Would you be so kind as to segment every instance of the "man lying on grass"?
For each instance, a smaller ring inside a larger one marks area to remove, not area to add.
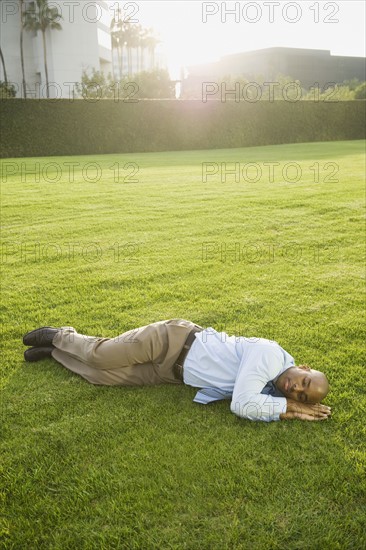
[[[324,374],[305,365],[296,366],[293,358],[276,342],[267,339],[230,336],[224,332],[218,332],[211,327],[205,329],[185,319],[173,319],[158,322],[128,331],[114,338],[93,337],[80,334],[72,327],[42,327],[29,332],[23,338],[23,344],[32,347],[24,352],[25,361],[37,361],[46,357],[51,357],[64,366],[94,384],[130,386],[157,385],[166,383],[177,384],[183,383],[200,389],[193,401],[205,404],[221,399],[231,399],[231,411],[238,416],[252,420],[270,421],[297,418],[303,420],[326,420],[331,414],[330,408],[320,403],[329,391],[329,384]]]

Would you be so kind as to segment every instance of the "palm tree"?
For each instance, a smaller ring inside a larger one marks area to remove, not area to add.
[[[127,24],[120,20],[119,25],[118,37],[119,42],[120,68],[120,79],[124,78],[123,77],[123,62],[124,64],[123,55],[124,47],[126,40],[126,29],[127,29],[126,25]]]
[[[124,30],[124,44],[126,45],[127,53],[127,71],[128,77],[130,77],[132,72],[131,67],[132,66],[131,49],[133,42],[133,30],[131,26],[132,25],[127,25]]]
[[[136,68],[134,72],[133,69],[133,63],[131,63],[131,73],[138,73],[139,71],[139,56],[140,34],[140,30],[139,26],[135,25],[130,27],[129,44],[130,50],[135,50]]]
[[[128,44],[129,36],[129,29],[130,25],[126,22],[125,22],[119,15],[117,19],[113,18],[111,25],[112,45],[113,48],[116,48],[117,52],[118,61],[119,69],[119,79],[121,80],[123,77],[123,56],[124,46]],[[128,56],[129,59],[129,53]]]
[[[155,51],[157,44],[161,42],[155,37],[153,33],[155,29],[149,28],[149,33],[145,38],[145,43],[150,53],[150,61],[151,69],[149,70],[154,70],[155,64]]]
[[[49,98],[49,84],[48,71],[47,58],[46,35],[47,29],[54,30],[61,30],[62,28],[59,21],[62,17],[56,8],[50,8],[48,5],[48,0],[35,0],[38,8],[27,12],[26,11],[24,25],[25,30],[32,30],[37,32],[40,30],[42,33],[44,58],[44,62],[46,81],[47,98]]]
[[[117,56],[119,73],[118,77],[120,80],[121,76],[121,62],[120,57],[119,36],[119,32],[116,19],[114,18],[113,18],[110,25],[111,40],[112,52],[112,63],[113,79],[116,80],[116,77],[114,67],[114,54],[115,50],[117,52]]]
[[[24,99],[28,98],[27,97],[26,85],[25,76],[24,57],[23,42],[23,37],[24,15],[24,0],[20,0],[20,14],[21,20],[20,41],[20,51],[21,57],[22,79],[22,83]]]
[[[139,56],[139,63],[138,72],[142,72],[144,67],[144,58],[145,42],[145,38],[146,30],[140,26],[139,27],[139,47],[140,51]]]
[[[149,42],[149,36],[150,31],[146,29],[142,28],[140,31],[140,72],[145,70],[145,52],[148,46]]]
[[[5,86],[7,89],[8,84],[7,75],[6,69],[5,62],[1,47],[0,48],[0,54],[1,62],[3,67],[4,77]]]

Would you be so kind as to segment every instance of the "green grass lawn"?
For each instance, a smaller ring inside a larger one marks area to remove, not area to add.
[[[2,160],[2,461],[3,546],[10,549],[139,549],[358,550],[365,547],[365,429],[363,175],[365,145],[363,141],[287,145],[226,150]],[[275,339],[300,362],[326,372],[332,388],[325,402],[332,407],[333,417],[325,422],[251,422],[231,415],[227,401],[205,406],[191,403],[196,390],[182,385],[145,388],[95,387],[50,359],[31,364],[23,361],[22,334],[41,325],[74,326],[80,333],[109,337],[151,322],[180,317],[233,334]],[[228,174],[224,181],[222,163],[230,170],[239,162],[240,177]],[[203,179],[202,168],[216,173]]]

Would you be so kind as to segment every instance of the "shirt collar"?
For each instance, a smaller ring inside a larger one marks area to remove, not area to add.
[[[284,364],[282,369],[280,373],[271,381],[266,385],[264,389],[266,389],[268,385],[269,387],[269,392],[261,392],[264,393],[270,393],[270,394],[275,396],[284,397],[284,395],[275,385],[279,376],[289,368],[295,365],[295,362],[293,357],[285,350],[278,344],[284,356]]]

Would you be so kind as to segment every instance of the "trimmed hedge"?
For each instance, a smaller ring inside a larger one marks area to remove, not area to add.
[[[232,101],[224,102],[211,100],[206,103],[195,100],[141,100],[135,103],[119,102],[112,100],[99,100],[94,103],[84,100],[42,100],[2,99],[0,103],[1,129],[0,158],[21,157],[119,153],[226,148],[291,143],[363,139],[365,135],[365,101],[323,102],[300,101],[295,103],[283,101],[249,103]]]

